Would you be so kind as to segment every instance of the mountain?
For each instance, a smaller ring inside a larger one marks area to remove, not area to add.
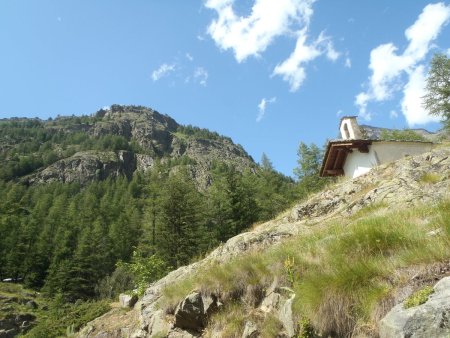
[[[109,308],[105,302],[127,290],[144,290],[148,283],[160,278],[169,271],[192,262],[253,225],[272,218],[293,202],[306,194],[307,190],[289,178],[275,171],[267,157],[261,166],[257,165],[241,146],[234,144],[231,139],[205,129],[179,125],[170,117],[144,107],[114,105],[89,116],[60,117],[48,120],[17,118],[0,120],[0,244],[0,336],[10,329],[33,337],[57,337],[65,334],[68,326],[74,331]],[[39,292],[39,297],[34,298],[39,308],[25,308],[23,293]],[[10,295],[8,284],[2,285],[1,281],[23,284]],[[25,318],[33,318],[32,322],[22,325]],[[13,301],[14,306],[2,305]],[[316,184],[317,176],[310,181]]]
[[[383,165],[353,180],[338,181],[271,220],[230,239],[201,260],[173,271],[149,286],[144,295],[132,309],[115,309],[88,324],[77,336],[84,337],[322,337],[378,337],[381,332],[384,337],[447,337],[450,329],[446,316],[450,301],[445,286],[450,282],[443,277],[450,276],[450,144],[437,145],[432,152]],[[393,318],[381,319],[397,304]],[[415,307],[401,314],[402,308]],[[438,286],[431,287],[442,278]]]
[[[189,164],[191,175],[195,177],[200,187],[204,189],[210,184],[211,178],[210,171],[216,162],[222,162],[232,166],[241,172],[246,169],[255,170],[256,164],[240,145],[234,144],[230,138],[196,127],[180,125],[172,118],[145,107],[112,105],[108,110],[102,109],[91,116],[73,117],[59,117],[53,120],[48,120],[17,118],[0,120],[0,160],[4,163],[0,169],[0,177],[7,180],[18,179],[26,184],[57,182],[77,182],[83,184],[96,180],[103,180],[109,177],[125,176],[131,178],[134,172],[139,171],[144,172],[152,168],[156,161],[168,162],[169,161]]]

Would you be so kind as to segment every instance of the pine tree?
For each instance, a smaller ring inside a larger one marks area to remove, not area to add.
[[[201,206],[199,193],[196,189],[192,181],[185,172],[180,171],[170,176],[164,189],[161,194],[160,207],[161,212],[157,224],[157,237],[156,246],[160,255],[173,267],[178,267],[188,263],[192,257],[199,253],[199,245],[202,241]]]

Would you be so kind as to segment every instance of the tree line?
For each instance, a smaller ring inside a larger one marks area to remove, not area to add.
[[[40,290],[50,296],[58,295],[69,301],[80,299],[89,299],[105,295],[105,287],[123,289],[137,286],[139,276],[129,276],[129,282],[120,286],[104,283],[119,273],[129,273],[131,264],[148,259],[159,267],[142,282],[148,282],[166,272],[188,263],[204,255],[233,236],[248,229],[254,223],[270,219],[307,192],[320,188],[321,182],[317,176],[320,148],[304,145],[299,148],[303,153],[302,163],[310,161],[306,166],[315,165],[314,169],[299,167],[300,179],[297,183],[275,171],[267,157],[263,158],[261,166],[257,171],[239,172],[233,167],[220,162],[214,163],[211,173],[212,185],[205,191],[199,191],[194,180],[189,173],[186,165],[174,165],[158,162],[148,173],[136,173],[130,181],[126,177],[93,182],[83,187],[78,184],[54,183],[29,187],[10,181],[0,180],[0,279],[9,278],[22,281],[28,287]]]

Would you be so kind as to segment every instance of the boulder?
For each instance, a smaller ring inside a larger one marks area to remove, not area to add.
[[[30,300],[25,304],[28,308],[33,309],[37,309],[38,307],[37,303],[35,301],[31,300]]]
[[[175,319],[174,326],[180,328],[193,330],[199,332],[205,327],[208,316],[217,309],[217,298],[210,296],[203,296],[200,292],[194,291],[185,298],[177,307],[175,311]]]
[[[119,297],[119,301],[122,307],[125,308],[131,308],[134,306],[138,299],[137,295],[133,295],[131,296],[127,294],[120,294]]]
[[[258,328],[256,324],[250,321],[247,321],[245,325],[244,330],[242,337],[243,338],[255,338],[259,336],[259,333]]]
[[[293,316],[292,307],[293,302],[296,294],[292,294],[290,298],[285,301],[278,313],[278,318],[283,325],[284,328],[286,332],[289,337],[293,337],[295,334],[295,324]]]
[[[20,332],[20,330],[13,328],[14,329],[4,330],[0,330],[0,338],[12,338],[17,336]]]
[[[156,311],[155,311],[151,318],[149,322],[148,331],[152,336],[165,335],[169,331],[170,327],[169,323],[165,319],[164,311],[162,310],[158,310]]]
[[[424,304],[406,309],[404,307],[404,303],[401,303],[396,306],[380,321],[379,328],[380,338],[386,338],[407,337],[411,338],[428,337],[432,337],[436,338],[443,337],[447,338],[450,337],[450,277],[445,277],[438,282],[434,287],[434,293],[430,295],[428,299]]]
[[[182,330],[178,329],[173,329],[175,330],[170,331],[168,335],[167,334],[167,338],[193,338],[197,337],[197,336],[187,331]]]

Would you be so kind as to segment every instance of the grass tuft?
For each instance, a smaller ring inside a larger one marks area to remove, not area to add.
[[[439,182],[442,178],[439,174],[430,172],[426,172],[428,173],[424,173],[419,179],[419,182],[426,184],[434,184]]]

